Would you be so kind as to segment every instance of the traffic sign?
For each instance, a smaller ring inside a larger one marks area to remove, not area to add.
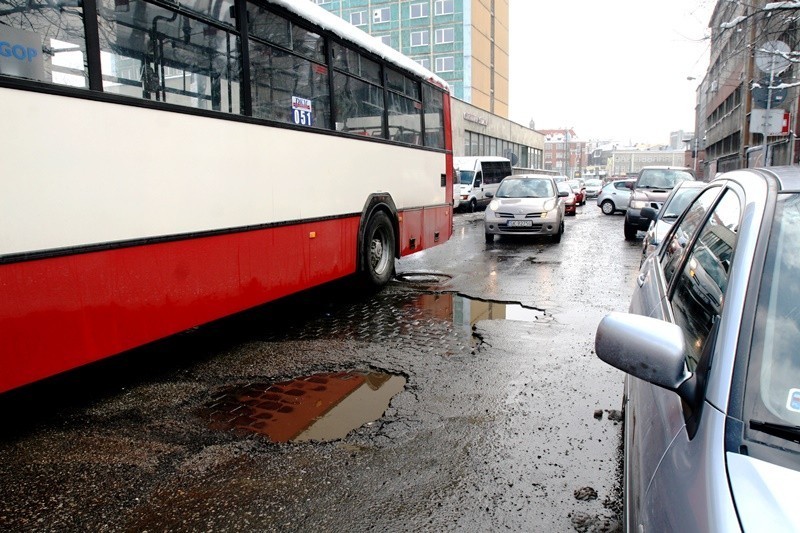
[[[766,133],[767,136],[784,135],[789,133],[790,117],[789,111],[778,109],[752,109],[750,119],[750,131],[753,133]]]

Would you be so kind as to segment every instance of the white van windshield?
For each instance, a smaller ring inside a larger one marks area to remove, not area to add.
[[[465,185],[470,185],[472,184],[475,173],[474,171],[469,171],[464,170],[458,171],[459,179],[459,183]]]

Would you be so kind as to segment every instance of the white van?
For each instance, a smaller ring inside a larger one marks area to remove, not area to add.
[[[471,212],[480,207],[485,207],[490,202],[503,178],[512,174],[511,162],[507,158],[491,156],[481,156],[479,157],[454,157],[454,165],[456,170],[454,188],[454,206]]]

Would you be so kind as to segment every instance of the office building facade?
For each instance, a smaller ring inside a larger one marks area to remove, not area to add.
[[[509,38],[509,0],[308,0],[328,10],[418,62],[451,84],[453,96],[502,118],[508,118]]]

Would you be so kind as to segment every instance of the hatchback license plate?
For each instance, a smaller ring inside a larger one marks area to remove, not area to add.
[[[507,222],[507,226],[510,227],[532,227],[533,223],[533,221],[527,220],[511,220]]]

